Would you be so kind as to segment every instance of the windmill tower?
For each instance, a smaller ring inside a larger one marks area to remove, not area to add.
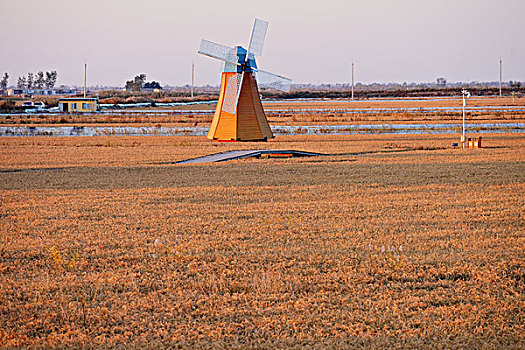
[[[224,62],[219,98],[212,123],[207,138],[217,141],[264,141],[274,137],[267,120],[259,94],[258,85],[273,88],[284,91],[289,91],[291,80],[281,76],[258,69],[255,60],[255,55],[261,56],[263,45],[268,25],[268,22],[259,19],[255,19],[248,50],[240,46],[232,48],[202,39],[199,53],[220,60]]]

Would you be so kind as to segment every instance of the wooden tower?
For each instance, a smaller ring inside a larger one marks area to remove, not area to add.
[[[274,137],[267,120],[259,95],[257,83],[252,73],[245,73],[242,81],[238,82],[238,74],[233,72],[222,72],[221,87],[218,103],[210,129],[207,137],[212,140],[219,141],[264,141]],[[227,89],[227,87],[237,83],[241,84],[237,104],[235,105],[237,96],[227,96],[238,89]]]
[[[202,39],[199,53],[223,61],[224,67],[221,79],[221,85],[219,97],[213,120],[207,137],[212,140],[219,141],[264,141],[274,137],[267,120],[259,94],[258,85],[273,88],[284,91],[289,91],[291,80],[282,76],[260,70],[255,61],[255,55],[261,55],[268,22],[256,19],[253,28],[248,50],[240,46],[232,48]]]

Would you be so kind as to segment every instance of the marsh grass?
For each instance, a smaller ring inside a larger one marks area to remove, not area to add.
[[[441,147],[451,141],[447,137],[295,135],[275,140],[274,146],[312,150],[335,150],[356,154],[315,159],[258,160],[191,166],[157,165],[163,160],[259,145],[217,144],[196,137],[170,138],[112,137],[110,147],[97,147],[111,138],[26,138],[1,140],[3,166],[26,171],[0,172],[1,203],[0,208],[0,343],[2,347],[157,348],[162,347],[283,348],[397,348],[524,347],[523,310],[524,276],[522,207],[525,178],[522,171],[524,139],[516,135],[491,135],[488,149],[454,150]]]

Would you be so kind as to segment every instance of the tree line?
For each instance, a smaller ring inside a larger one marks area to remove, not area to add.
[[[56,83],[58,75],[56,71],[40,71],[35,74],[30,72],[25,76],[19,76],[17,82],[16,87],[20,89],[40,89],[47,88],[49,89],[54,87]],[[3,77],[0,81],[0,89],[6,89],[8,85],[9,75],[6,71]]]
[[[134,77],[134,80],[126,81],[126,90],[129,91],[140,91],[144,88],[149,89],[157,89],[161,90],[162,88],[159,82],[154,81],[148,82],[146,82],[146,74],[142,73]]]

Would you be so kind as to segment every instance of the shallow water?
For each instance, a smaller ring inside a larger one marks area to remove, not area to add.
[[[204,101],[184,102],[176,102],[164,103],[158,102],[160,103],[155,103],[155,106],[160,107],[186,106],[193,105],[206,104],[213,103],[217,103],[217,100],[212,100],[208,101]],[[151,107],[153,103],[149,102],[139,103],[117,104],[98,104],[102,108],[112,108],[116,107],[123,108],[146,107]]]
[[[8,127],[2,126],[0,130],[0,136],[6,137],[13,136],[57,136],[61,137],[74,136],[182,136],[186,135],[197,136],[203,136],[207,135],[209,127],[190,126],[186,127],[147,127],[113,126],[92,127],[62,126],[41,127],[37,126],[22,126]],[[318,125],[296,126],[271,126],[274,135],[313,134],[445,134],[461,132],[461,124],[370,124],[366,125]],[[491,132],[520,133],[525,132],[525,123],[482,123],[480,124],[466,124],[466,132],[473,133],[487,133]]]
[[[266,99],[262,101],[267,105],[267,114],[293,113],[306,114],[382,114],[415,113],[437,113],[444,112],[461,114],[462,106],[394,107],[356,108],[343,107],[305,108],[298,107],[280,108],[279,104],[290,104],[299,103],[303,104],[312,103],[334,104],[348,102],[376,102],[380,102],[448,101],[452,104],[460,103],[460,98],[438,97],[434,98],[369,99],[353,100],[345,99],[325,99],[313,98],[281,100]],[[214,114],[214,109],[170,109],[168,107],[194,106],[216,104],[218,100],[208,101],[174,102],[166,103],[154,103],[156,107],[167,107],[168,109],[151,109],[152,103],[148,102],[140,103],[116,104],[100,104],[100,110],[96,114],[108,115],[131,114],[194,114],[209,115]],[[464,110],[468,113],[521,112],[525,111],[525,106],[467,106]],[[0,116],[6,116],[16,114],[54,116],[61,116],[66,114],[58,111],[58,107],[38,110],[27,110],[21,113],[1,113]],[[72,113],[81,115],[83,113]]]
[[[301,114],[385,114],[412,113],[457,113],[459,119],[462,112],[462,107],[394,107],[372,108],[293,108],[280,109],[266,108],[266,114],[288,114],[292,113]],[[129,105],[123,105],[122,108],[111,108],[102,106],[102,110],[95,112],[95,114],[106,115],[124,115],[128,114],[137,115],[167,115],[171,114],[190,115],[198,114],[203,115],[213,115],[215,110],[206,109],[186,110],[164,109],[147,109],[133,108]],[[507,112],[521,112],[525,111],[525,106],[472,106],[465,109],[465,113],[484,113]],[[23,113],[2,113],[0,116],[5,116],[19,114],[38,116],[42,115],[47,117],[68,115],[65,113],[61,113],[55,110],[51,110],[44,111],[27,111]],[[146,107],[150,104],[135,104],[135,107]],[[80,115],[84,114],[88,115],[93,113],[75,113],[72,115]]]

